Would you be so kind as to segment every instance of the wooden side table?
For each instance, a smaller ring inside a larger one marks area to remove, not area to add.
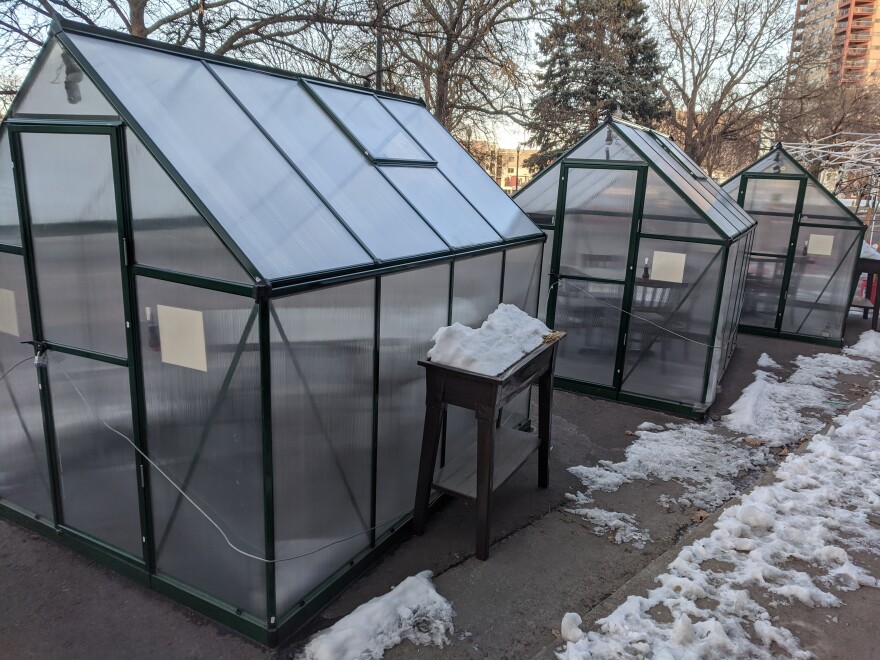
[[[865,293],[865,298],[870,299],[874,288],[880,286],[880,260],[870,259],[860,257],[858,261],[858,269],[860,273],[867,273],[867,279]],[[878,328],[878,312],[880,312],[880,295],[875,296],[876,304],[872,303],[870,307],[865,304],[854,305],[863,308],[863,318],[867,319],[870,310],[872,314],[871,327],[875,332]]]
[[[537,348],[498,376],[492,377],[429,361],[418,361],[426,370],[427,387],[425,420],[413,521],[414,534],[424,534],[431,489],[475,500],[477,504],[476,558],[486,560],[489,554],[490,504],[492,493],[501,485],[537,450],[538,454],[538,486],[546,489],[549,484],[549,458],[554,370],[558,346],[565,334],[560,332],[550,341]],[[477,464],[468,456],[456,457],[434,475],[434,470],[443,427],[444,413],[448,404],[474,410],[477,421]],[[500,409],[537,380],[539,391],[538,434],[496,427]]]

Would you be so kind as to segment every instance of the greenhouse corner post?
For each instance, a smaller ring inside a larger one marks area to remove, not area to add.
[[[709,380],[714,359],[715,344],[717,338],[718,324],[721,308],[721,303],[727,281],[727,265],[729,256],[730,242],[721,248],[723,253],[712,320],[711,330],[709,337],[706,362],[704,372],[704,385],[702,389],[702,403],[705,403],[708,396],[708,391],[710,384]]]
[[[14,180],[20,223],[23,254],[26,276],[33,338],[39,342],[43,336],[37,285],[33,248],[33,239],[27,201],[27,193],[23,175],[24,167],[19,135],[14,124],[9,124],[10,149],[14,175]],[[50,489],[53,519],[52,524],[56,529],[63,519],[63,513],[59,480],[54,422],[50,405],[51,398],[46,369],[36,368],[46,449],[51,489]]]
[[[278,631],[276,610],[275,531],[273,453],[271,390],[271,379],[270,286],[264,282],[259,282],[255,288],[255,293],[259,310],[259,323],[258,328],[259,340],[262,443],[262,456],[264,499],[264,529],[266,593],[267,605],[267,629],[266,634],[270,645],[276,644]]]
[[[371,441],[371,476],[370,499],[369,544],[371,548],[375,548],[376,543],[377,513],[377,487],[378,465],[379,398],[380,348],[381,278],[377,276],[374,280],[373,337],[373,360],[372,371],[373,375]]]

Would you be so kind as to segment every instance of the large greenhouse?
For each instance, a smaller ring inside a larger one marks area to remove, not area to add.
[[[805,170],[781,145],[777,144],[769,153],[724,183],[723,187],[758,223],[747,275],[744,303],[740,322],[742,331],[842,346],[846,318],[854,291],[859,250],[866,226]]]
[[[0,130],[0,373],[8,373],[0,388],[0,515],[58,540],[265,643],[273,644],[300,626],[372,560],[403,526],[413,507],[424,410],[424,375],[416,361],[424,357],[437,328],[455,321],[477,326],[503,300],[536,314],[544,236],[418,101],[274,71],[63,22],[57,23]],[[527,399],[505,410],[506,424],[522,422],[529,412]],[[460,409],[449,413],[450,433],[475,421]],[[445,457],[471,450],[449,444]]]
[[[745,271],[756,223],[667,136],[629,123],[609,118],[516,194],[515,201],[547,234],[540,305],[550,326],[568,333],[557,360],[556,385],[562,388],[700,416],[714,401],[718,384],[735,347]]]

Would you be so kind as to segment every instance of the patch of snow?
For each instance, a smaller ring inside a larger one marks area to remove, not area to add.
[[[798,368],[785,382],[768,372],[760,370],[755,371],[755,381],[745,388],[741,396],[730,408],[730,413],[723,418],[724,425],[732,431],[752,435],[764,441],[770,446],[780,446],[817,432],[824,426],[824,422],[815,415],[804,415],[805,410],[812,409],[820,413],[834,413],[838,409],[832,400],[838,376],[843,373],[856,374],[867,374],[871,367],[869,363],[840,354],[821,353],[811,357],[800,356],[794,361]],[[861,348],[867,352],[870,348],[860,342]]]
[[[658,431],[663,429],[664,427],[660,425],[650,422],[646,421],[637,426],[637,430],[654,431]]]
[[[762,353],[757,362],[757,366],[763,368],[780,368],[780,365],[774,360],[766,353]]]
[[[407,639],[417,645],[435,645],[441,648],[449,642],[449,636],[455,632],[452,620],[455,614],[450,603],[436,591],[431,580],[432,571],[424,571],[406,579],[390,591],[363,604],[329,628],[313,636],[299,656],[299,660],[369,660],[382,658],[385,651]]]
[[[880,253],[871,245],[864,240],[861,249],[860,257],[865,259],[880,260]]]
[[[564,509],[568,512],[582,517],[593,526],[593,533],[599,536],[614,535],[615,544],[628,543],[641,550],[650,539],[648,531],[638,527],[636,519],[634,515],[585,506],[591,502],[590,498],[579,493],[575,495],[566,494],[567,498],[573,501],[575,507]]]
[[[853,346],[845,348],[843,353],[852,356],[871,359],[876,361],[880,361],[880,332],[869,330],[861,334],[858,342]]]
[[[457,323],[438,329],[432,338],[435,344],[426,354],[432,361],[490,376],[499,375],[524,356],[539,347],[550,330],[545,324],[527,314],[514,305],[501,304],[477,330]]]
[[[674,481],[685,487],[686,493],[681,503],[712,510],[730,498],[737,491],[733,481],[741,472],[748,471],[766,463],[770,454],[762,447],[756,448],[718,433],[714,424],[671,424],[659,430],[636,430],[637,440],[627,448],[623,462],[600,461],[598,466],[575,466],[568,470],[580,479],[586,490],[577,497],[588,497],[595,491],[615,491],[625,483],[653,478],[665,481]]]
[[[582,638],[584,633],[580,628],[582,621],[581,616],[576,613],[568,613],[563,616],[560,632],[563,641],[573,643],[577,642]]]
[[[576,641],[568,641],[558,658],[570,660],[612,657],[705,658],[742,657],[769,659],[784,653],[793,658],[811,657],[792,632],[779,624],[757,597],[778,608],[793,601],[813,607],[839,607],[841,599],[831,590],[850,591],[865,586],[880,586],[878,580],[856,564],[850,552],[857,551],[880,555],[880,529],[868,522],[880,509],[880,393],[861,408],[833,419],[837,427],[814,439],[802,454],[790,454],[776,471],[777,482],[757,488],[721,514],[711,535],[686,546],[657,579],[659,586],[643,596],[632,595],[610,615],[598,621],[599,630],[588,632]],[[668,615],[653,617],[653,608],[666,608]],[[799,569],[809,565],[811,574]],[[713,560],[712,568],[703,566]]]

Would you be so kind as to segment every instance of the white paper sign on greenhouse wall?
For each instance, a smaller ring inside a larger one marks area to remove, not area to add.
[[[207,371],[206,349],[203,316],[201,311],[161,305],[157,305],[157,311],[161,350],[161,358],[164,363],[171,364],[205,372]]]
[[[16,337],[20,337],[15,296],[15,291],[0,288],[0,332],[6,333]]]
[[[811,234],[809,240],[807,251],[808,254],[817,255],[832,255],[834,240],[834,235]]]
[[[651,274],[651,279],[676,283],[682,283],[684,278],[686,255],[682,253],[675,253],[663,251],[654,251],[653,256],[653,268]]]

